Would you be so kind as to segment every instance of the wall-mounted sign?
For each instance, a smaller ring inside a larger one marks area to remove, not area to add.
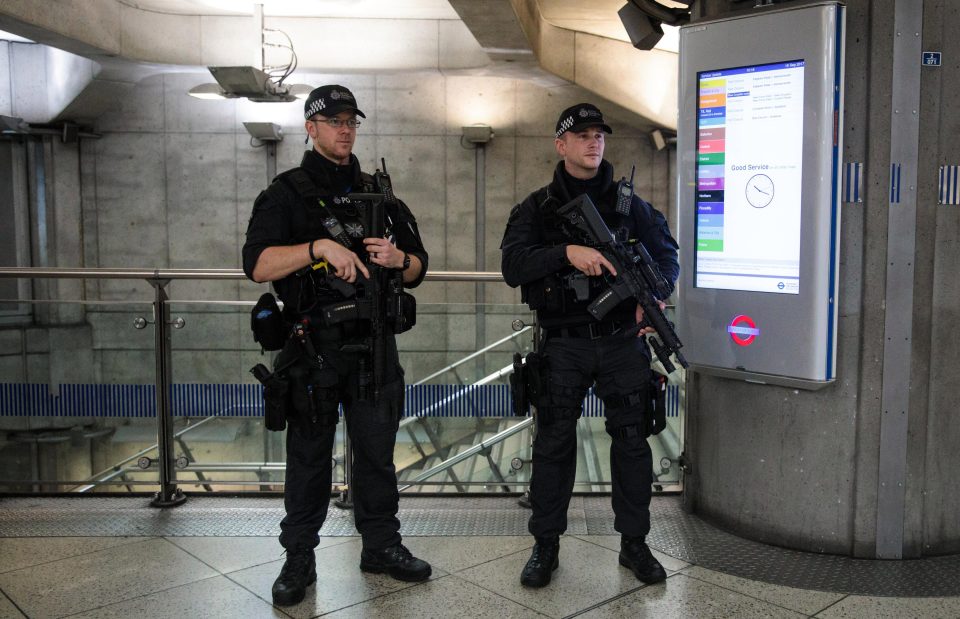
[[[926,51],[922,53],[922,65],[927,66],[941,66],[941,52],[937,51]]]
[[[728,326],[727,330],[732,340],[737,344],[741,346],[748,346],[754,342],[760,332],[752,318],[743,314],[735,316]]]

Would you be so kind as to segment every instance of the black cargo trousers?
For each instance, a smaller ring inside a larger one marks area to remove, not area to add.
[[[548,329],[543,346],[545,380],[543,384],[544,393],[537,411],[537,427],[534,441],[530,498],[532,513],[528,524],[529,532],[538,538],[551,538],[563,534],[567,527],[567,512],[575,482],[577,458],[576,426],[582,411],[582,403],[590,386],[596,383],[595,392],[604,402],[606,431],[611,436],[610,463],[612,482],[612,505],[615,515],[614,527],[622,536],[643,537],[649,532],[652,473],[651,451],[646,439],[648,435],[646,419],[650,398],[650,363],[644,338],[623,337],[622,333],[594,338],[556,336]]]
[[[308,380],[291,377],[292,398],[297,409],[297,398],[314,398],[315,404],[301,402],[300,407],[315,413],[305,420],[298,412],[287,430],[286,452],[287,456],[284,501],[286,515],[281,523],[280,544],[289,551],[315,548],[319,542],[318,533],[326,518],[332,489],[333,449],[341,402],[353,454],[352,479],[350,483],[355,525],[361,535],[364,548],[376,550],[400,543],[398,512],[399,500],[394,455],[396,436],[404,405],[404,381],[393,336],[387,336],[384,354],[384,377],[377,403],[373,401],[372,386],[367,400],[359,400],[359,374],[361,358],[371,372],[372,366],[367,353],[343,352],[340,346],[356,342],[343,339],[342,330],[326,329],[313,334],[314,344],[324,360],[323,370],[311,370]]]

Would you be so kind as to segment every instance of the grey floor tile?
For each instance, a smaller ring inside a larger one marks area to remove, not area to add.
[[[24,619],[25,617],[7,597],[0,592],[0,619]]]
[[[763,618],[802,618],[804,615],[701,581],[686,577],[683,573],[672,576],[663,584],[646,587],[591,610],[580,616],[593,619],[629,617],[633,618],[686,619],[693,617],[700,619],[725,619],[734,617],[738,619]]]
[[[447,537],[425,536],[423,537],[404,537],[404,543],[414,554],[446,572],[454,573],[520,551],[527,552],[532,546],[534,541],[532,536],[451,536]]]
[[[816,615],[817,618],[884,619],[888,618],[905,619],[955,619],[960,616],[960,597],[893,598],[881,597],[855,596],[850,595],[835,605]]]
[[[164,539],[152,539],[141,542],[114,547],[87,554],[0,574],[0,588],[31,618],[62,616],[145,595],[169,588],[217,575],[215,571]]]
[[[669,573],[676,572],[688,568],[691,564],[651,548],[652,553],[661,563]],[[586,541],[597,544],[615,551],[619,554],[621,537],[618,535],[592,535],[588,536],[576,536]]]
[[[269,604],[222,575],[81,613],[76,615],[71,615],[70,619],[127,619],[133,617],[144,619],[203,619],[240,618],[249,619],[270,618],[284,615]]]
[[[794,610],[808,615],[812,615],[834,604],[846,596],[845,594],[801,589],[765,583],[741,578],[706,569],[698,566],[694,566],[684,571],[684,575],[772,603],[778,606]]]
[[[0,538],[0,573],[80,555],[126,544],[140,542],[151,538],[141,537],[24,537],[20,538]]]
[[[507,619],[542,618],[546,616],[461,579],[454,575],[448,575],[338,611],[328,616],[336,619],[380,617],[421,619],[425,617],[436,618]]]
[[[171,537],[167,539],[192,555],[224,574],[278,560],[285,559],[284,550],[276,537]],[[349,542],[353,537],[321,537],[318,548]]]
[[[561,538],[560,551],[560,566],[553,574],[551,585],[542,589],[528,589],[519,584],[520,573],[529,556],[528,552],[519,552],[458,572],[457,576],[527,607],[553,617],[561,617],[593,606],[611,598],[642,586],[631,571],[619,566],[616,552],[574,537]]]
[[[348,542],[316,550],[317,584],[308,588],[304,601],[297,605],[283,608],[284,612],[296,618],[306,618],[328,613],[370,600],[383,595],[409,587],[414,584],[397,581],[384,574],[370,574],[359,571],[360,539],[354,538]],[[283,564],[282,560],[231,573],[228,577],[263,599],[270,600],[272,585]],[[447,574],[441,570],[434,568],[432,577],[437,578]]]

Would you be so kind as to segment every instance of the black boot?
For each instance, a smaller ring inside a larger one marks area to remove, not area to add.
[[[632,538],[623,536],[621,542],[621,550],[619,556],[619,564],[630,569],[639,580],[647,584],[651,584],[664,581],[667,576],[663,567],[650,551],[643,538]]]
[[[532,553],[522,572],[520,581],[522,585],[534,588],[540,588],[549,584],[552,577],[552,572],[558,568],[559,538],[539,538],[533,548]]]
[[[316,581],[316,572],[314,550],[288,551],[287,558],[281,571],[272,588],[273,604],[280,606],[294,605],[304,600],[306,588]]]
[[[413,556],[407,548],[401,544],[396,545],[380,550],[373,550],[363,549],[361,553],[360,569],[365,572],[382,573],[386,572],[395,579],[408,582],[416,582],[428,579],[432,573],[431,566],[426,562]]]

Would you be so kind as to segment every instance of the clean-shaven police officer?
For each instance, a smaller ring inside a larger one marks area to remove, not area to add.
[[[512,210],[501,245],[503,274],[510,287],[521,286],[523,298],[536,313],[542,330],[541,393],[537,414],[530,493],[532,512],[528,527],[537,542],[520,578],[523,586],[546,587],[559,563],[559,538],[567,528],[567,511],[575,481],[576,463],[576,424],[582,413],[582,402],[591,384],[604,403],[607,433],[612,437],[610,457],[614,527],[622,535],[619,561],[645,583],[661,582],[667,575],[644,541],[649,530],[652,475],[651,448],[647,445],[650,393],[650,353],[642,335],[624,337],[624,332],[642,321],[642,310],[633,299],[624,301],[598,322],[587,311],[587,307],[606,287],[603,274],[616,275],[613,265],[598,251],[566,236],[556,211],[578,195],[587,194],[610,229],[626,242],[642,242],[671,285],[679,276],[678,247],[662,214],[634,195],[627,215],[616,213],[617,186],[612,165],[603,158],[606,134],[612,133],[597,106],[582,102],[563,111],[556,124],[555,147],[560,158],[551,182],[531,194]],[[571,275],[587,275],[589,298],[579,298],[571,286]]]

